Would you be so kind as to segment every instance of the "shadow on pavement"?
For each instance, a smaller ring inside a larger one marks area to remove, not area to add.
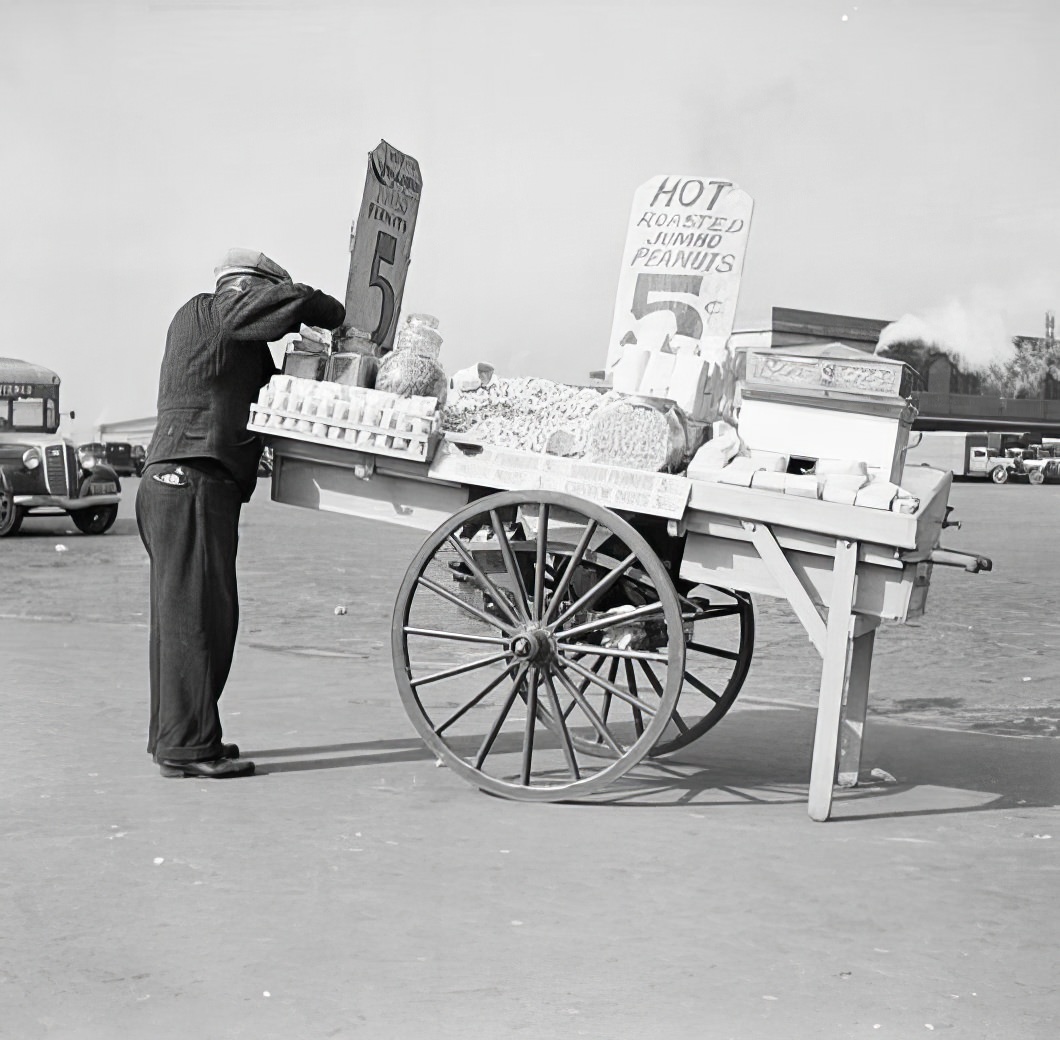
[[[244,758],[255,760],[292,756],[313,756],[333,754],[341,752],[357,752],[339,757],[318,758],[308,757],[303,761],[288,761],[269,763],[257,769],[259,775],[278,773],[353,767],[414,761],[432,761],[435,756],[418,738],[407,739],[370,741],[340,744],[255,750],[244,752]]]
[[[1014,738],[939,729],[872,719],[867,726],[858,787],[835,790],[832,820],[851,822],[864,819],[942,815],[1021,808],[1050,807],[1060,804],[1060,780],[1055,743],[1049,738]],[[700,740],[663,760],[645,761],[590,802],[647,808],[656,805],[750,806],[807,801],[815,713],[809,709],[765,710],[733,715]]]
[[[832,820],[850,822],[868,819],[947,815],[1020,808],[1051,807],[1060,802],[1060,782],[1054,741],[1041,738],[1012,738],[938,729],[881,720],[868,726],[859,786],[835,790]],[[806,803],[814,725],[814,711],[797,708],[758,708],[734,712],[723,723],[697,742],[666,758],[643,761],[600,793],[567,804],[637,808],[673,806],[713,808],[767,806]],[[248,751],[247,757],[258,759],[304,756],[304,760],[267,763],[258,771],[265,774],[432,760],[436,756],[417,737]]]

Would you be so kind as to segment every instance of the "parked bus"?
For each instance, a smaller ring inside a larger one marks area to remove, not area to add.
[[[59,403],[60,377],[45,367],[16,359],[0,358],[0,537],[16,534],[26,517],[68,515],[77,528],[85,534],[103,534],[116,520],[120,498],[120,483],[114,469],[97,459],[80,462],[74,443],[59,433],[60,417]]]

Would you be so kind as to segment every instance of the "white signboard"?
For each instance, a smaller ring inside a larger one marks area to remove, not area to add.
[[[732,330],[753,205],[750,195],[727,180],[660,174],[639,187],[635,195],[621,272],[607,366],[612,367],[626,345],[635,343],[655,349],[669,336],[669,352],[698,354],[703,340],[728,338]]]
[[[635,195],[623,259],[606,367],[611,375],[632,347],[642,356],[637,378],[643,374],[644,351],[706,360],[706,385],[717,384],[730,362],[726,343],[732,331],[753,206],[751,196],[727,179],[659,174],[639,187]]]

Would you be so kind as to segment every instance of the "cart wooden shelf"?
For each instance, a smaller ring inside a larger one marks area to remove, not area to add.
[[[448,434],[428,461],[255,428],[273,450],[272,498],[280,502],[414,527],[429,532],[402,580],[393,614],[392,649],[398,690],[413,725],[442,762],[481,789],[520,800],[567,801],[601,790],[649,755],[672,753],[715,727],[734,702],[748,673],[754,647],[753,595],[786,598],[823,660],[807,809],[815,821],[829,818],[834,787],[857,784],[875,631],[883,620],[903,621],[921,616],[934,563],[989,570],[990,560],[940,549],[952,474],[924,467],[907,468],[902,484],[919,502],[914,512],[902,514],[468,443]]]

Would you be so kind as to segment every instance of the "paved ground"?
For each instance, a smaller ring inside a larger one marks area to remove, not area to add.
[[[162,780],[144,753],[147,567],[127,508],[112,533],[95,539],[71,533],[62,521],[33,524],[0,545],[0,684],[6,719],[0,786],[4,911],[0,937],[0,1038],[57,1038],[509,1038],[820,1040],[948,1034],[972,1040],[1050,1040],[1058,1033],[1055,982],[1060,783],[1055,736],[1060,705],[1055,534],[1060,487],[958,485],[952,499],[966,525],[946,542],[995,556],[996,573],[937,572],[922,626],[887,629],[879,639],[862,787],[839,796],[831,823],[811,824],[805,810],[817,664],[802,633],[777,604],[761,604],[756,658],[742,701],[716,731],[666,764],[648,766],[593,805],[525,805],[487,797],[433,763],[397,703],[385,641],[391,596],[416,536],[270,504],[263,487],[246,515],[242,552],[244,620],[233,678],[223,701],[226,733],[259,762],[261,776],[232,784]]]

